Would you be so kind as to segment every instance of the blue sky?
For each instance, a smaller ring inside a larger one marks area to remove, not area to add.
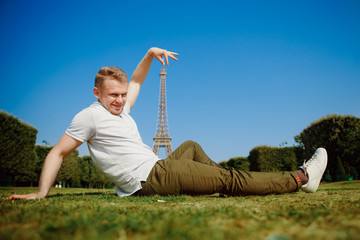
[[[178,52],[179,62],[171,61],[168,67],[167,85],[168,119],[173,148],[190,139],[199,142],[212,159],[218,162],[237,156],[248,156],[250,150],[257,145],[277,146],[285,141],[291,146],[295,143],[293,138],[314,121],[329,114],[348,114],[360,117],[360,1],[175,1],[71,1],[30,1],[2,0],[0,4],[0,26],[2,30],[0,41],[0,67],[1,83],[0,108],[37,128],[39,145],[45,140],[54,145],[62,135],[75,114],[95,101],[92,92],[95,73],[103,66],[119,66],[130,75],[149,48],[155,46]],[[156,128],[161,64],[154,61],[132,113],[145,143],[151,146]],[[81,155],[88,154],[86,145],[79,148]]]

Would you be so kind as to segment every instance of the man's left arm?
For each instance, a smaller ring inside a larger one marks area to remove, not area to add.
[[[168,58],[171,58],[177,61],[177,60],[176,56],[179,54],[172,52],[159,48],[153,47],[154,48],[150,48],[144,57],[138,65],[132,76],[128,87],[127,102],[129,103],[130,109],[134,106],[142,85],[147,75],[149,70],[152,63],[153,58],[159,60],[162,65],[168,64]],[[163,58],[163,55],[165,59],[165,63]]]

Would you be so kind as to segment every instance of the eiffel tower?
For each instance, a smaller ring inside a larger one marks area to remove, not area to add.
[[[168,124],[167,114],[166,95],[166,77],[167,73],[165,68],[163,67],[160,72],[160,84],[159,105],[158,112],[157,125],[156,134],[154,138],[153,139],[154,141],[152,150],[157,156],[159,152],[159,147],[165,147],[166,151],[166,155],[168,156],[172,153],[171,140],[169,133]]]

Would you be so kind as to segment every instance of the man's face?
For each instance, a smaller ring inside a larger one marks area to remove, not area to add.
[[[94,90],[94,94],[95,96],[99,101],[110,113],[115,115],[119,115],[122,111],[127,99],[128,85],[129,84],[125,82],[121,82],[113,79],[108,78],[103,81],[101,86],[99,88],[95,87]]]

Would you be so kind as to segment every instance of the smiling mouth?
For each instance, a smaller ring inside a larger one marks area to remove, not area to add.
[[[122,107],[122,105],[112,105],[113,107],[117,109],[121,109]]]

